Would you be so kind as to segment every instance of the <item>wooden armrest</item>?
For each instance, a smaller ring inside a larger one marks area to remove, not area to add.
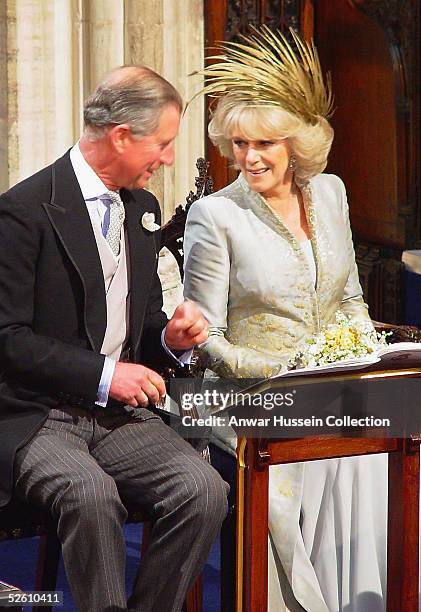
[[[384,331],[390,333],[389,342],[393,343],[398,342],[421,342],[421,329],[415,326],[390,324],[376,321],[373,321],[376,331],[380,332]]]

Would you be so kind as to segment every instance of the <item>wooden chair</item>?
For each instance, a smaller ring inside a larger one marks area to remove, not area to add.
[[[8,506],[0,510],[0,541],[40,536],[35,585],[34,590],[41,591],[54,591],[56,586],[58,566],[61,548],[56,533],[56,524],[50,515],[31,505],[22,502],[13,498]],[[162,246],[168,248],[174,255],[182,271],[182,239],[180,244],[179,236],[183,237],[186,213],[193,202],[212,190],[212,182],[207,176],[207,165],[202,158],[196,164],[199,171],[199,176],[196,180],[196,193],[190,192],[187,198],[186,208],[179,206],[176,210],[173,217],[162,229]],[[202,612],[202,578],[199,577],[187,597],[184,608],[186,612]],[[144,523],[142,548],[143,552],[147,548],[149,518],[140,508],[132,507],[127,507],[128,513],[127,523]],[[52,607],[37,606],[33,611],[48,612]],[[163,376],[170,376],[174,374],[170,368]]]
[[[56,534],[56,524],[53,518],[46,512],[34,506],[13,498],[8,506],[0,510],[0,541],[11,540],[40,536],[37,566],[34,590],[41,591],[53,591],[56,587],[58,567],[60,556],[61,546]],[[142,523],[150,519],[140,510],[135,508],[127,507],[129,513],[127,523]],[[52,607],[37,606],[36,610],[48,612]],[[193,612],[200,609],[191,608],[187,610]]]
[[[196,192],[190,191],[186,199],[186,203],[184,206],[180,205],[176,208],[174,213],[170,220],[161,228],[161,243],[162,247],[166,247],[173,255],[177,263],[180,276],[182,281],[184,277],[183,264],[183,243],[187,214],[192,204],[199,199],[213,192],[213,179],[208,175],[209,167],[209,162],[206,162],[203,158],[199,158],[196,162],[196,167],[198,171],[198,175],[195,180]]]
[[[0,511],[0,541],[11,540],[40,536],[34,591],[54,591],[56,588],[58,568],[61,550],[61,545],[56,534],[56,523],[49,514],[36,507],[13,498],[10,504]],[[126,523],[143,523],[142,553],[146,550],[148,543],[150,517],[140,509],[133,506],[127,506],[128,516]],[[202,577],[199,577],[188,594],[184,607],[184,612],[202,612]],[[46,612],[51,611],[51,606],[37,606],[34,611]]]

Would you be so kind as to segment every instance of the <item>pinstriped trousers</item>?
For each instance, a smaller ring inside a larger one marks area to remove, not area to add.
[[[14,469],[16,492],[20,497],[50,510],[57,519],[64,563],[69,584],[77,609],[81,612],[113,612],[129,610],[144,612],[176,612],[180,610],[187,592],[200,572],[226,513],[228,486],[214,469],[186,442],[151,412],[144,408],[116,410],[95,408],[91,411],[64,406],[51,410],[47,420],[30,442],[17,452]],[[141,561],[133,592],[127,604],[125,592],[125,544],[123,528],[127,513],[121,499],[145,508],[151,514],[153,523],[149,548]]]

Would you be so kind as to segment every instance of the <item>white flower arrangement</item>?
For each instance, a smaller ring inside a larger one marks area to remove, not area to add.
[[[148,231],[153,232],[159,229],[160,229],[160,227],[155,221],[155,214],[151,212],[146,212],[142,215],[141,222],[141,226]]]
[[[295,355],[288,363],[289,369],[320,366],[346,360],[354,360],[363,358],[376,353],[378,349],[387,345],[387,332],[378,333],[369,323],[354,321],[339,310],[335,314],[335,322],[326,326],[317,334],[306,341],[306,347]]]

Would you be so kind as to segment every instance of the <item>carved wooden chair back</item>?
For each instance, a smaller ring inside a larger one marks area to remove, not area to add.
[[[202,158],[198,158],[196,165],[198,171],[198,175],[195,180],[196,192],[190,191],[187,197],[185,206],[179,205],[176,209],[172,217],[161,229],[161,245],[166,248],[172,253],[176,260],[180,271],[181,281],[184,277],[183,266],[183,243],[186,220],[188,211],[193,203],[199,199],[209,194],[213,193],[213,179],[208,175],[209,167],[209,163]]]

